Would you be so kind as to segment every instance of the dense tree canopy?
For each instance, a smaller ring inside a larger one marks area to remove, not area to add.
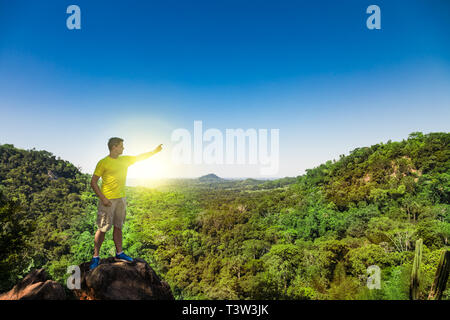
[[[421,298],[426,298],[432,282],[441,251],[449,247],[450,225],[450,133],[413,133],[404,141],[382,143],[354,150],[348,155],[309,170],[302,176],[271,181],[245,180],[177,180],[158,188],[128,187],[127,192],[128,209],[124,232],[124,247],[129,255],[146,259],[163,279],[168,281],[177,299],[407,299],[410,274],[416,240],[422,238],[424,243]],[[97,199],[88,186],[89,178],[68,162],[58,159],[46,151],[23,151],[8,145],[0,145],[1,280],[0,290],[5,290],[32,268],[44,266],[60,281],[65,280],[67,266],[90,260],[92,253]],[[375,265],[381,269],[382,282],[380,290],[369,290],[366,285],[367,267]],[[114,245],[109,232],[100,254],[105,257],[114,253]],[[450,300],[448,288],[443,297]]]

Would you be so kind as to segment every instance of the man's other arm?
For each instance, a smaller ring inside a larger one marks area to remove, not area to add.
[[[100,178],[101,177],[97,176],[94,174],[92,177],[91,182],[91,186],[94,191],[99,198],[105,206],[109,206],[112,204],[110,200],[106,198],[102,192],[101,191],[98,185],[98,181]]]
[[[159,146],[152,151],[138,155],[136,157],[136,161],[141,161],[146,159],[161,151],[162,149],[162,144],[159,145]]]

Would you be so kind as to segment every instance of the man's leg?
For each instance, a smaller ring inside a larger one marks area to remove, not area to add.
[[[116,248],[116,253],[122,253],[122,229],[115,226],[114,227],[113,234],[113,238]]]
[[[104,206],[101,200],[99,200],[98,205],[97,219],[96,223],[98,228],[95,235],[94,242],[94,258],[99,256],[100,249],[104,240],[106,232],[111,228],[112,224],[112,213],[114,209],[113,203],[109,206]]]
[[[117,200],[117,207],[114,213],[113,225],[114,225],[113,235],[113,239],[116,247],[116,258],[125,261],[133,261],[133,259],[125,254],[122,250],[122,228],[125,221],[126,213],[126,198],[121,198]]]
[[[103,232],[98,229],[95,235],[94,244],[94,257],[98,257],[100,249],[105,237],[105,232]]]

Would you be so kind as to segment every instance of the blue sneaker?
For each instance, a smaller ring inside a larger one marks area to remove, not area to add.
[[[93,257],[90,265],[90,270],[92,270],[96,268],[99,264],[100,262],[100,258],[98,257],[94,258]]]
[[[117,253],[115,257],[115,258],[123,261],[132,262],[133,260],[134,259],[128,256],[123,252],[122,253],[118,255]]]

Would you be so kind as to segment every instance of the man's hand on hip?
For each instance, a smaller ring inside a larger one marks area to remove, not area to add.
[[[112,202],[108,199],[106,197],[101,199],[103,205],[108,207],[112,205]]]

